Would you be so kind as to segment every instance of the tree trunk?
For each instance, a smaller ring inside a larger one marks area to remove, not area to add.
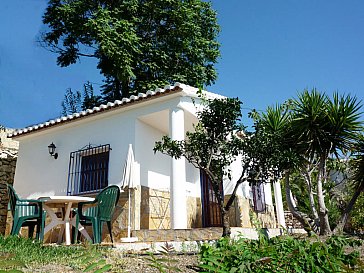
[[[225,206],[225,210],[228,212],[233,203],[236,198],[236,193],[238,188],[241,184],[243,182],[242,178],[243,180],[243,174],[242,174],[238,181],[236,183],[233,191],[226,205]]]
[[[285,190],[286,198],[289,210],[298,221],[302,224],[305,231],[311,236],[313,231],[314,233],[314,229],[313,224],[309,224],[314,222],[313,220],[303,213],[297,210],[297,209],[293,204],[290,187],[289,180],[289,174],[288,170],[285,174]]]
[[[120,97],[116,99],[128,98],[130,95],[130,90],[129,81],[125,79],[126,80],[124,80],[120,82],[119,83],[119,87],[121,90],[120,94],[117,95]]]
[[[311,175],[309,171],[307,171],[304,173],[304,177],[308,188],[308,192],[310,205],[311,211],[314,218],[317,219],[319,218],[318,213],[316,209],[315,201],[314,199],[312,186]]]
[[[231,232],[229,214],[229,210],[225,209],[225,203],[224,196],[220,190],[220,187],[219,180],[211,180],[213,189],[216,198],[217,198],[221,212],[222,217],[223,231],[222,237],[230,237]],[[234,191],[233,196],[233,200],[235,197],[236,191]],[[213,176],[211,174],[210,179],[212,179]],[[229,209],[231,205],[232,204],[230,204]]]
[[[328,215],[328,210],[327,210],[324,198],[323,187],[323,183],[325,183],[326,179],[326,162],[325,158],[321,157],[320,160],[318,173],[317,182],[317,189],[318,205],[319,211],[318,211],[320,223],[320,235],[331,235],[332,232],[330,227]]]
[[[346,224],[350,213],[354,206],[357,199],[364,190],[364,183],[360,183],[359,188],[358,186],[355,192],[347,206],[343,212],[339,221],[337,225],[334,229],[333,233],[336,234],[342,234],[343,232],[343,230]]]
[[[222,207],[221,210],[223,221],[223,232],[222,236],[226,238],[230,238],[231,232],[230,221],[229,216],[229,212],[224,209],[226,208]]]

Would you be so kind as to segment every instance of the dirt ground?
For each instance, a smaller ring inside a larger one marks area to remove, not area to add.
[[[148,261],[149,256],[145,255],[124,255],[120,253],[116,253],[107,259],[107,263],[112,264],[113,266],[112,270],[107,272],[122,273],[156,273],[160,272],[159,270],[150,266],[151,261]],[[198,272],[196,267],[198,264],[198,256],[195,254],[187,255],[186,253],[181,255],[174,255],[170,256],[170,260],[175,260],[175,262],[171,262],[171,265],[178,268],[180,271],[178,272],[190,273],[194,273]],[[81,270],[76,270],[71,267],[67,266],[53,264],[49,264],[40,267],[23,269],[24,272],[39,272],[46,273],[71,273],[69,272],[77,273],[84,272]],[[155,258],[165,258],[159,255],[156,255]],[[176,270],[171,272],[177,272]]]

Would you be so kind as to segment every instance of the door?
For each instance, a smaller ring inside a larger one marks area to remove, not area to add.
[[[214,193],[211,182],[207,175],[204,171],[200,170],[201,193],[202,213],[202,223],[203,227],[222,227],[222,216],[218,201]],[[223,190],[222,184],[220,184],[220,190]]]

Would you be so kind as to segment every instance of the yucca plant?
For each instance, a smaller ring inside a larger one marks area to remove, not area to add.
[[[293,101],[291,126],[293,137],[296,141],[296,147],[301,154],[312,164],[317,166],[317,189],[318,212],[321,235],[331,234],[328,212],[324,198],[325,198],[323,186],[327,181],[327,165],[330,155],[337,156],[348,151],[358,139],[359,133],[362,129],[362,123],[359,119],[361,105],[356,98],[349,95],[341,95],[334,93],[332,100],[324,93],[319,93],[315,88],[310,92],[306,89],[297,99]]]

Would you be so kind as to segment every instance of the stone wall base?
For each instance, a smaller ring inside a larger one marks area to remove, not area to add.
[[[188,223],[188,229],[180,230],[170,230],[170,212],[169,207],[170,197],[169,192],[152,189],[143,186],[131,191],[131,223],[132,237],[138,237],[139,241],[146,241],[150,240],[161,241],[177,241],[182,238],[185,240],[201,240],[201,238],[212,239],[221,237],[222,232],[222,228],[202,228],[202,217],[201,200],[197,197],[187,197]],[[267,206],[265,213],[255,213],[252,208],[248,199],[238,196],[229,212],[232,227],[253,228],[276,228],[274,206]],[[128,215],[128,190],[122,192],[118,203],[114,213],[113,221],[112,221],[114,242],[120,242],[120,239],[127,237]],[[57,242],[60,229],[61,228],[57,227],[45,236],[46,242]],[[103,242],[110,242],[107,226],[104,224],[103,233]],[[9,233],[12,219],[8,217],[7,235]],[[87,227],[89,234],[93,234],[91,227]],[[27,236],[26,229],[22,229],[23,236]],[[226,196],[226,200],[231,196]],[[156,232],[149,233],[154,230]]]
[[[7,154],[2,154],[1,149],[0,150],[0,164],[0,234],[5,234],[6,230],[7,221],[7,217],[8,211],[7,212],[9,198],[8,200],[7,188],[6,183],[13,184],[14,177],[16,165],[17,157],[13,157]]]
[[[277,228],[275,216],[274,206],[270,205],[266,205],[266,211],[258,213],[254,211],[250,200],[240,196],[237,196],[229,212],[230,222],[231,226],[234,227],[253,228],[257,227],[262,228]],[[225,197],[225,203],[230,198],[230,194]]]

